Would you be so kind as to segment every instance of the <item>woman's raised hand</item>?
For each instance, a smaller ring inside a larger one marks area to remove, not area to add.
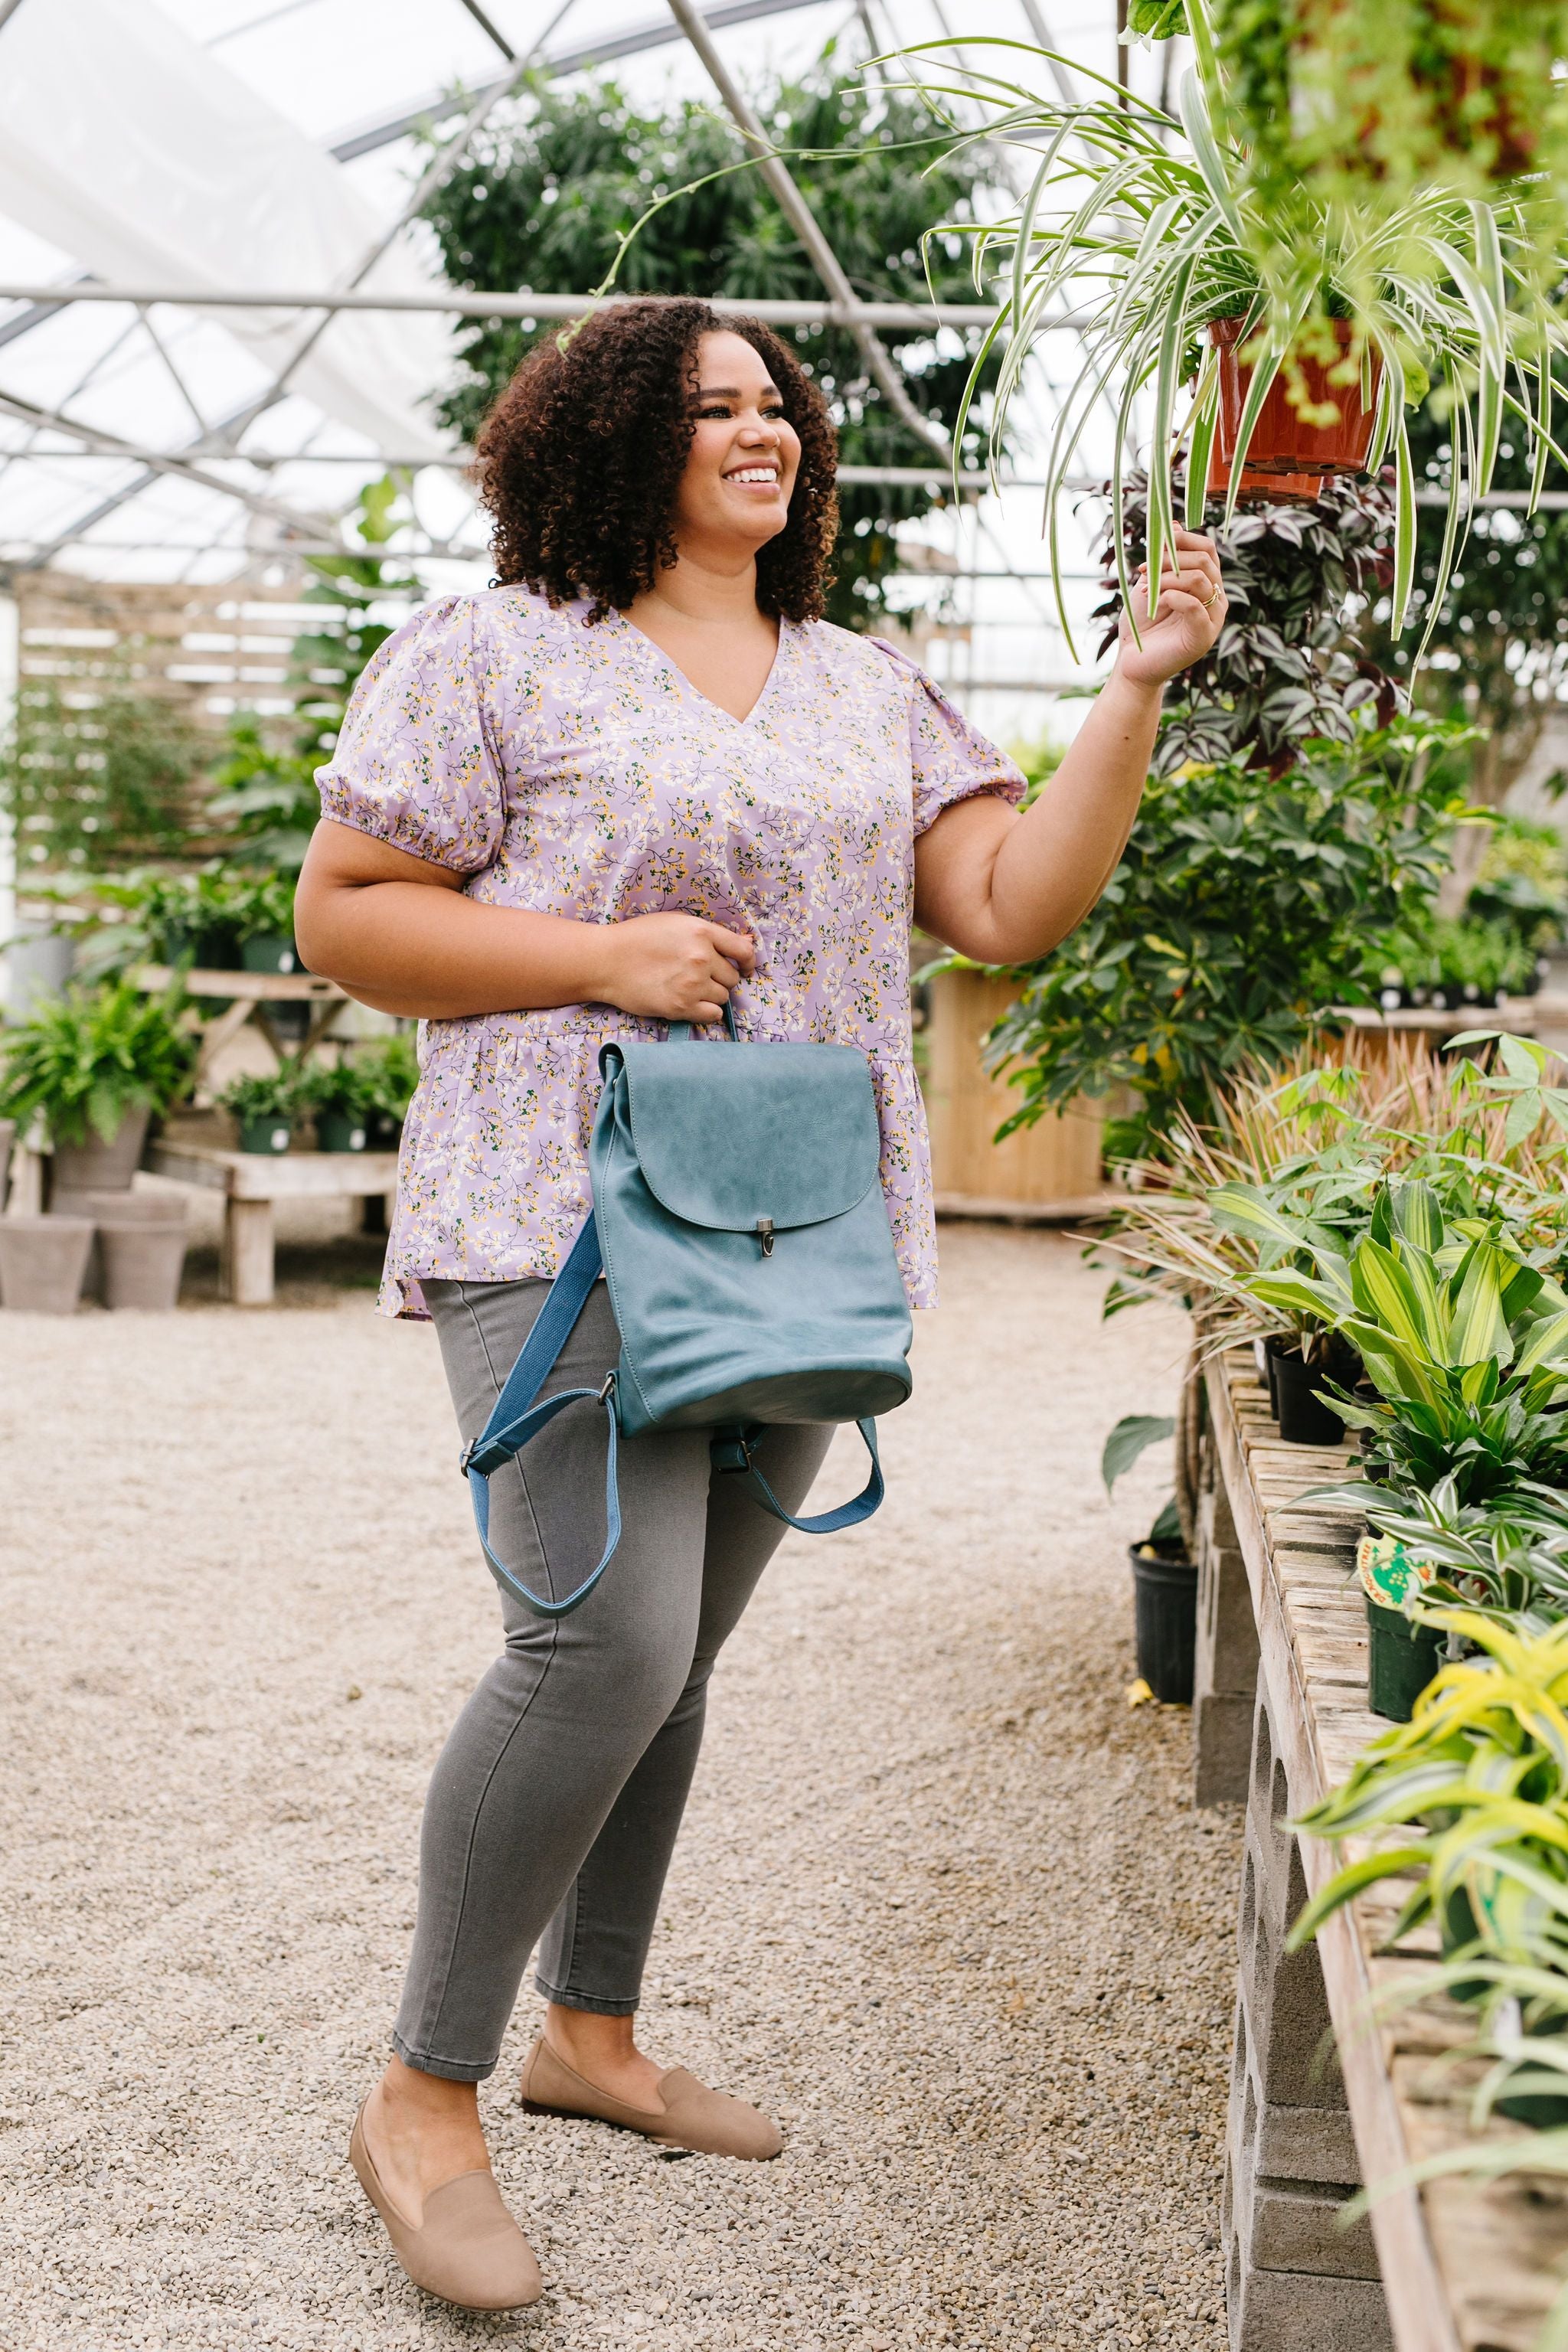
[[[721,1022],[730,992],[754,970],[755,945],[749,937],[706,919],[684,914],[661,912],[633,918],[604,927],[605,971],[596,997],[633,1015],[709,1024]]]
[[[1120,649],[1116,669],[1131,683],[1159,687],[1211,651],[1224,625],[1227,609],[1217,551],[1210,537],[1177,527],[1173,545],[1163,558],[1159,594],[1152,618],[1149,617],[1145,566],[1140,566],[1133,581],[1133,615],[1123,610],[1119,625]],[[1137,620],[1138,638],[1132,636],[1132,617]]]

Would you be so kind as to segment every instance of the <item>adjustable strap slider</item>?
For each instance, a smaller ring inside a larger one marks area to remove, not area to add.
[[[459,1473],[466,1478],[469,1471],[473,1456],[479,1442],[479,1436],[468,1440],[461,1448],[458,1459]]]

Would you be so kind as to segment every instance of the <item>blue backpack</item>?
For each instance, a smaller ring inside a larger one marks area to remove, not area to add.
[[[582,1604],[611,1561],[621,1534],[616,1464],[617,1433],[712,1425],[714,1466],[746,1478],[758,1502],[790,1527],[830,1534],[869,1517],[883,1498],[874,1418],[908,1399],[912,1327],[879,1177],[881,1136],[868,1065],[858,1049],[826,1045],[741,1043],[727,1004],[728,1044],[692,1040],[689,1024],[672,1024],[668,1043],[609,1043],[599,1055],[604,1082],[588,1152],[594,1203],[480,1433],[462,1453],[484,1552],[500,1586],[542,1615],[561,1618]],[[571,1402],[593,1395],[607,1411],[606,1541],[597,1567],[563,1601],[527,1589],[489,1549],[488,1478]],[[752,1458],[755,1439],[769,1423],[857,1422],[872,1459],[868,1482],[858,1498],[815,1518],[793,1517],[778,1501]],[[603,1269],[621,1343],[619,1361],[600,1390],[573,1389],[535,1402]]]

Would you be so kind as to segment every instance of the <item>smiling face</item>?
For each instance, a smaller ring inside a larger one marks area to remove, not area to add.
[[[695,431],[676,500],[675,534],[683,552],[720,561],[751,561],[757,550],[784,530],[801,455],[799,440],[763,360],[742,336],[719,331],[701,335],[695,357],[695,383],[690,404]]]

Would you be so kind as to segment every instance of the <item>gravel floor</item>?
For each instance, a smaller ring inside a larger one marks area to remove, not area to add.
[[[318,2352],[469,2345],[923,2352],[923,2347],[1224,2347],[1217,2209],[1239,1824],[1190,1806],[1185,1713],[1124,1704],[1132,1654],[1124,1545],[1158,1504],[1164,1465],[1152,1454],[1107,1507],[1096,1472],[1105,1429],[1123,1411],[1169,1409],[1181,1332],[1148,1313],[1099,1324],[1102,1281],[1061,1238],[946,1228],[944,1310],[921,1323],[915,1401],[886,1425],[889,1502],[867,1532],[787,1543],[716,1678],[706,1751],[655,1951],[644,2038],[657,2055],[760,2100],[786,2127],[786,2154],[769,2168],[668,2158],[605,2127],[524,2118],[511,2090],[538,2004],[525,1993],[500,2071],[482,2095],[499,2176],[539,2251],[549,2291],[533,2313],[487,2322],[423,2299],[398,2273],[343,2156],[352,2109],[378,2063],[410,1931],[420,1794],[447,1724],[494,1647],[494,1593],[473,1549],[433,1336],[383,1323],[300,1261],[270,1314],[197,1304],[173,1318],[0,1317],[0,1541],[7,1593],[2,1775],[9,1859],[0,1882],[0,2345],[8,2352],[275,2345]],[[342,1241],[334,1279],[363,1279],[366,1244]],[[849,1492],[849,1448],[829,1462],[822,1494]]]

